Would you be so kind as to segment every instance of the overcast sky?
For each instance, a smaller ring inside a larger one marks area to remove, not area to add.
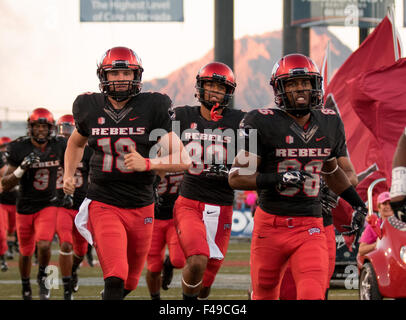
[[[213,47],[214,39],[213,19],[214,7],[214,0],[184,0],[184,22],[156,23],[79,23],[79,0],[0,0],[0,74],[1,78],[0,95],[0,121],[5,119],[4,106],[9,108],[9,120],[25,120],[29,111],[39,106],[44,106],[53,112],[56,118],[66,113],[71,113],[72,102],[78,94],[87,91],[98,91],[98,80],[96,76],[96,64],[104,52],[109,48],[120,45],[127,46],[135,50],[142,60],[144,69],[143,79],[148,80],[166,76],[187,63],[202,57]],[[235,0],[235,40],[247,35],[262,34],[269,31],[282,30],[282,0]],[[358,46],[358,29],[349,27],[329,28],[347,45],[354,51]],[[403,5],[401,0],[396,0],[396,23],[403,39],[406,39],[405,31],[402,27]]]

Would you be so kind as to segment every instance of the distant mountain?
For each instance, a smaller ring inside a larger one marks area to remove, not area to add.
[[[282,52],[282,31],[276,32],[271,32],[256,36],[247,36],[235,41],[234,45],[235,53],[234,60],[235,68],[234,68],[237,81],[234,106],[238,109],[248,109],[262,107],[273,104],[273,94],[272,89],[269,85],[269,80],[274,63],[281,58]],[[213,60],[214,56],[213,49],[208,52],[200,59],[190,63],[168,75],[166,78],[156,79],[144,82],[143,91],[158,91],[168,94],[171,98],[175,106],[187,104],[192,105],[198,104],[194,96],[195,90],[194,88],[197,71],[204,65]],[[312,28],[310,36],[311,40],[311,57],[320,68],[328,40],[330,40],[331,58],[330,64],[333,72],[338,69],[351,53],[351,50],[325,28]]]

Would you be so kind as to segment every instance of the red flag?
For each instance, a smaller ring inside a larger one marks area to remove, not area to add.
[[[323,91],[325,91],[328,85],[329,81],[329,72],[330,52],[330,41],[328,41],[322,63],[321,69],[320,71],[323,78],[322,87]]]
[[[359,177],[360,183],[357,190],[364,201],[367,201],[367,197],[366,190],[369,184],[363,187],[363,185],[385,175],[385,162],[380,156],[380,145],[375,135],[371,132],[363,121],[354,110],[350,98],[350,89],[352,85],[354,90],[359,86],[354,80],[362,73],[382,67],[391,65],[396,61],[395,48],[393,39],[397,39],[393,35],[393,26],[390,18],[386,16],[370,35],[366,38],[359,48],[348,58],[332,78],[325,91],[326,101],[325,106],[330,108],[337,109],[344,123],[349,155],[352,162]],[[342,205],[340,200],[340,204],[333,212],[334,224],[337,230],[342,232],[341,224],[349,225],[351,221],[352,209],[348,206]],[[368,180],[361,181],[368,176]],[[383,182],[378,186],[382,188]]]
[[[360,74],[354,81],[358,86],[351,86],[350,99],[353,108],[364,125],[369,129],[375,140],[378,147],[377,156],[379,157],[380,168],[383,172],[390,187],[391,181],[392,159],[399,139],[406,125],[406,93],[404,89],[404,83],[406,83],[406,59],[401,59],[390,66],[381,68]]]

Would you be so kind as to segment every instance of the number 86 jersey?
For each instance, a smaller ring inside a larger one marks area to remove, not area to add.
[[[238,132],[239,124],[245,113],[241,111],[227,108],[223,109],[222,118],[218,121],[211,121],[207,120],[200,115],[200,106],[184,106],[175,108],[176,121],[174,123],[174,128],[180,127],[180,136],[183,143],[188,151],[192,161],[192,165],[185,173],[180,189],[180,195],[189,199],[196,200],[201,202],[224,206],[233,204],[234,192],[228,184],[228,171],[230,169],[238,148]]]
[[[77,131],[83,136],[88,138],[88,146],[94,150],[90,163],[90,181],[87,198],[123,208],[135,208],[147,206],[153,203],[153,188],[154,172],[135,172],[127,168],[124,163],[124,154],[129,153],[132,146],[142,157],[150,158],[150,150],[157,142],[158,137],[171,132],[171,122],[168,111],[171,107],[171,101],[168,96],[158,93],[142,93],[132,98],[121,110],[115,110],[105,96],[100,93],[78,95],[73,105],[73,114]],[[153,138],[150,134],[156,129],[160,129],[159,133]]]
[[[312,110],[308,123],[303,128],[298,124],[284,111],[278,108],[252,110],[247,114],[242,123],[245,133],[246,140],[250,139],[257,139],[257,155],[261,157],[261,163],[257,171],[261,173],[281,173],[291,170],[304,170],[312,174],[312,178],[307,177],[303,188],[287,188],[281,191],[274,187],[259,192],[259,206],[265,211],[273,214],[295,216],[312,216],[321,217],[321,205],[319,200],[320,178],[322,166],[326,160],[343,156],[347,156],[347,150],[343,123],[335,111],[328,109]],[[246,151],[251,151],[246,147],[250,144],[246,141],[245,146]],[[252,129],[257,130],[255,135]]]

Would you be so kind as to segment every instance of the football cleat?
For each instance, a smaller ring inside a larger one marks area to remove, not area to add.
[[[8,266],[4,255],[2,255],[0,256],[1,266],[1,270],[2,272],[6,272],[8,270]]]
[[[64,300],[73,300],[73,297],[72,290],[64,290]]]
[[[32,300],[32,292],[30,288],[27,290],[23,290],[22,292],[22,296],[23,300]]]
[[[162,279],[162,289],[164,290],[168,290],[168,289],[173,277],[173,265],[171,264],[169,256],[167,255],[163,264]]]
[[[40,300],[49,300],[50,298],[50,291],[51,290],[47,289],[45,281],[46,281],[46,277],[41,277],[43,278],[38,278],[37,280],[39,287],[39,294]]]

